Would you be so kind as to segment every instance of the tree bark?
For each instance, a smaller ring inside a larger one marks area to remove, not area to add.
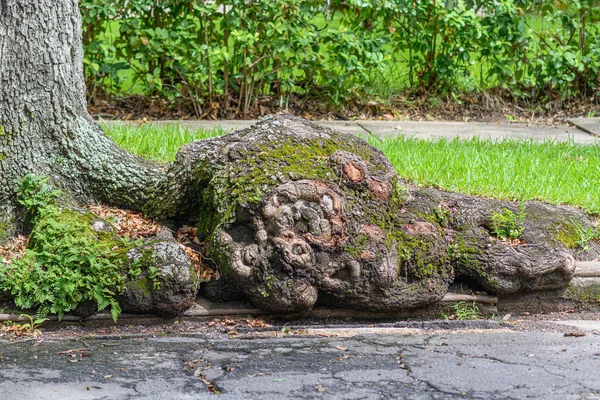
[[[590,240],[586,249],[582,248],[580,230],[594,230],[596,220],[583,210],[572,207],[551,205],[536,201],[518,203],[445,192],[430,188],[418,189],[414,188],[405,203],[407,209],[442,227],[448,240],[449,251],[454,267],[456,281],[466,283],[469,287],[495,294],[509,294],[521,292],[564,288],[574,276],[576,260],[595,260],[600,254],[600,247],[597,242]],[[518,223],[521,232],[518,239],[512,241],[497,237],[493,228],[495,215],[500,215],[508,210],[523,220]]]
[[[140,209],[158,176],[158,166],[133,156],[120,148],[106,137],[87,112],[82,66],[81,21],[77,0],[0,0],[0,240],[13,236],[20,229],[14,192],[15,181],[27,174],[45,175],[51,178],[56,187],[63,190],[77,202],[97,200],[133,209]]]
[[[588,251],[580,250],[578,230],[594,229],[594,219],[581,210],[538,202],[516,203],[413,187],[401,181],[382,153],[356,137],[341,134],[289,115],[280,114],[266,118],[249,128],[218,138],[193,143],[183,146],[146,210],[163,218],[197,223],[199,236],[207,242],[205,258],[213,261],[227,280],[257,306],[275,311],[299,311],[321,304],[377,311],[391,311],[423,306],[441,300],[452,282],[465,283],[473,289],[495,294],[504,294],[566,287],[574,274],[576,260],[594,259],[600,252],[598,245],[590,241]],[[520,235],[518,240],[501,240],[492,228],[495,213],[500,214],[512,212]],[[225,283],[204,292],[213,295],[232,295]]]
[[[451,280],[446,242],[439,228],[410,212],[400,213],[404,190],[393,167],[381,152],[357,137],[341,134],[289,115],[282,114],[266,118],[250,128],[219,138],[191,143],[180,150],[176,160],[146,209],[153,214],[169,218],[198,221],[198,232],[207,242],[207,258],[215,261],[225,277],[230,280],[257,306],[279,312],[307,310],[321,300],[339,306],[380,311],[389,311],[419,307],[442,300]]]
[[[93,219],[77,207],[83,203],[98,201],[139,211],[159,178],[159,166],[130,154],[119,147],[103,133],[88,113],[86,108],[81,37],[81,20],[77,0],[0,0],[0,244],[24,230],[25,219],[16,197],[15,189],[19,186],[18,181],[28,174],[48,177],[55,188],[61,191],[61,203],[63,210],[52,215],[51,225],[61,223],[60,228],[93,237],[92,227],[81,230],[81,224]],[[127,312],[152,312],[171,315],[180,313],[193,304],[196,294],[196,275],[186,254],[173,239],[166,236],[150,239],[137,247],[109,233],[98,234],[97,241],[114,241],[115,264],[123,267],[119,272],[128,282],[124,291],[117,293],[121,308]],[[86,298],[75,311],[85,314],[106,307],[88,292],[83,292],[81,298]],[[32,262],[36,262],[36,254],[58,254],[65,249],[48,243],[40,250],[30,243]],[[43,220],[32,226],[32,238],[46,234]],[[141,270],[138,278],[130,279],[132,265]],[[155,282],[147,286],[148,277],[156,275]],[[109,257],[105,254],[96,254],[92,257]],[[42,309],[49,304],[34,304]]]
[[[179,151],[177,159],[164,175],[156,165],[125,152],[103,134],[87,112],[82,68],[81,23],[76,0],[0,0],[0,242],[16,234],[23,225],[15,193],[16,181],[28,174],[48,176],[63,193],[63,200],[74,204],[95,201],[147,212],[151,216],[177,224],[196,224],[201,238],[207,242],[205,258],[216,265],[231,283],[256,305],[278,312],[305,310],[319,304],[387,311],[418,307],[441,300],[454,279],[471,282],[491,293],[509,293],[565,287],[574,274],[574,259],[591,259],[600,253],[595,243],[589,252],[580,252],[578,231],[594,229],[594,220],[580,210],[533,202],[526,204],[522,240],[511,244],[492,236],[492,211],[520,212],[518,204],[411,187],[400,180],[382,153],[356,137],[344,135],[287,115],[271,116],[249,129],[219,138],[189,144]],[[142,287],[130,288],[123,303],[136,310],[180,311],[192,303],[194,280],[188,270],[177,283],[168,284],[169,296],[156,295]],[[161,266],[166,275],[173,276],[173,257],[182,270],[189,266],[172,239],[158,239],[140,249],[129,249],[127,257],[148,260],[146,267]]]

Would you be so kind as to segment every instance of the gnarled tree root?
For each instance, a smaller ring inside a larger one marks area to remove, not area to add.
[[[341,134],[289,115],[281,114],[263,120],[253,127],[218,138],[193,143],[183,147],[146,209],[150,214],[175,221],[197,221],[199,237],[207,242],[206,257],[214,262],[226,279],[258,307],[278,312],[290,312],[308,309],[320,302],[339,307],[378,311],[391,311],[419,307],[440,301],[453,280],[468,281],[491,293],[509,293],[565,287],[574,275],[574,255],[584,258],[566,238],[576,235],[574,225],[593,226],[594,220],[583,212],[569,207],[555,207],[536,202],[528,202],[524,207],[525,219],[521,240],[510,242],[493,237],[491,212],[509,209],[519,214],[519,204],[410,187],[401,181],[382,153],[356,137]]]

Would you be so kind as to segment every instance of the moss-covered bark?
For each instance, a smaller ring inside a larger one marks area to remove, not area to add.
[[[197,222],[199,235],[208,242],[206,256],[220,268],[223,275],[257,306],[276,311],[295,311],[309,308],[320,302],[336,306],[378,310],[397,310],[425,305],[441,299],[452,280],[460,281],[492,293],[510,293],[566,287],[574,273],[575,259],[591,259],[598,255],[598,246],[591,242],[586,253],[578,249],[578,229],[595,229],[595,220],[578,209],[529,202],[522,207],[517,203],[472,197],[429,189],[411,188],[401,182],[390,164],[380,152],[359,139],[340,134],[288,115],[266,118],[255,126],[223,137],[191,144],[182,148],[147,208],[149,213],[162,218]],[[510,241],[494,236],[493,213],[523,217],[519,240]]]
[[[573,277],[575,269],[575,260],[594,260],[600,253],[600,246],[594,241],[589,241],[585,250],[581,245],[581,237],[578,232],[588,230],[593,231],[597,228],[595,219],[582,210],[571,207],[551,205],[534,201],[523,203],[495,200],[444,192],[433,189],[415,189],[406,204],[407,208],[421,216],[445,226],[446,236],[449,242],[449,250],[458,280],[466,282],[492,293],[505,294],[527,291],[564,288]],[[493,231],[494,215],[512,215],[521,232],[516,240],[503,240]]]
[[[452,278],[442,229],[401,208],[407,190],[383,154],[360,139],[321,128],[295,117],[280,115],[265,120],[253,127],[224,137],[190,144],[182,149],[156,197],[149,204],[147,212],[164,217],[197,220],[200,234],[209,242],[208,257],[217,263],[223,275],[230,278],[258,306],[276,311],[295,311],[313,307],[320,296],[342,306],[378,310],[395,310],[421,306],[442,299]]]

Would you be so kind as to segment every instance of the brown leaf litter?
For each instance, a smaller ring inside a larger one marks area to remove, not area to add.
[[[124,209],[114,208],[101,204],[85,206],[89,211],[112,224],[117,234],[121,237],[127,237],[134,240],[156,236],[161,231],[161,225],[151,219],[146,217],[140,212],[136,212]],[[214,279],[218,279],[219,275],[214,269],[207,266],[202,256],[201,252],[203,244],[197,237],[197,228],[184,225],[180,228],[175,236],[180,246],[187,254],[197,274],[198,278],[205,282]]]
[[[112,208],[101,204],[95,205],[88,205],[84,207],[94,214],[110,223],[114,228],[117,235],[121,237],[128,237],[134,240],[156,236],[161,229],[161,225],[152,220],[147,218],[140,212],[135,212],[128,210],[116,208]]]
[[[20,259],[25,253],[28,243],[28,237],[20,235],[13,239],[4,246],[0,248],[0,265],[8,265],[14,260]]]

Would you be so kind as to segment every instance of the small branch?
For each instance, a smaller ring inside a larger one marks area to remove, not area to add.
[[[72,349],[58,352],[54,353],[58,355],[63,354],[68,354],[81,352],[86,351],[92,351],[93,349],[89,347],[84,348]]]

